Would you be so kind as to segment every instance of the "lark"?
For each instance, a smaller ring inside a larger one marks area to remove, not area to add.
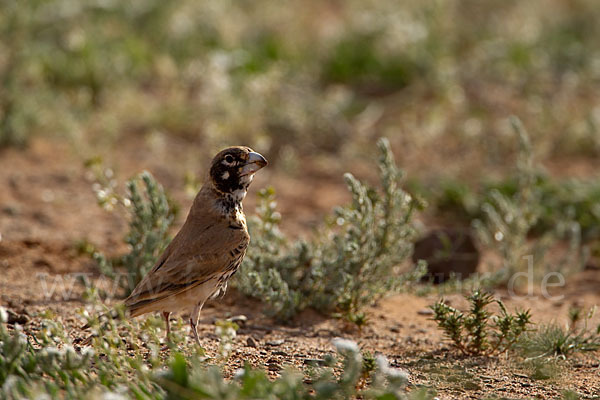
[[[197,328],[200,313],[206,301],[224,295],[228,281],[240,267],[250,240],[242,204],[255,173],[267,165],[267,160],[260,154],[247,147],[237,146],[227,148],[218,153],[212,161],[206,181],[196,196],[184,224],[160,257],[152,269],[137,285],[131,294],[124,302],[129,316],[135,317],[152,312],[161,312],[166,322],[167,338],[170,334],[169,316],[174,312],[189,314],[189,321],[196,343],[200,345]]]

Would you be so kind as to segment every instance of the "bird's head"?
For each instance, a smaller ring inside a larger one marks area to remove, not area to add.
[[[216,190],[222,193],[232,195],[235,200],[241,201],[244,197],[255,173],[268,164],[267,160],[260,154],[245,146],[237,146],[224,149],[216,155],[212,161],[209,174],[212,182]]]

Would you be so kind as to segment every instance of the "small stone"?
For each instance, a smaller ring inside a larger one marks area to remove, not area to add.
[[[308,358],[303,360],[303,364],[307,365],[316,366],[322,366],[326,365],[326,361],[322,359],[308,359]]]
[[[417,311],[417,314],[420,315],[425,316],[429,316],[434,315],[434,313],[432,309],[426,308],[427,309],[422,309]]]
[[[256,348],[257,346],[256,340],[252,337],[250,335],[247,339],[246,344],[249,347]]]
[[[273,355],[284,356],[289,356],[289,354],[288,353],[284,351],[279,351],[280,350],[276,351],[273,351],[272,353]]]
[[[422,238],[415,242],[412,259],[416,263],[422,260],[427,261],[427,275],[423,278],[434,283],[441,283],[453,277],[457,279],[464,279],[476,272],[479,263],[480,255],[471,231],[460,228],[445,228],[434,230]]]
[[[275,340],[268,341],[265,343],[269,346],[273,346],[274,347],[282,345],[285,341],[284,339],[279,339]]]
[[[244,326],[246,323],[248,319],[245,315],[238,315],[228,318],[228,321],[233,322],[239,325],[240,326]]]
[[[268,362],[267,367],[269,371],[277,372],[282,370],[283,369],[279,364],[275,363],[269,363]]]
[[[8,317],[7,322],[10,325],[18,324],[23,325],[27,324],[30,320],[30,319],[27,315],[23,314],[18,314],[11,310],[7,310]]]
[[[9,216],[15,216],[19,214],[19,209],[15,206],[9,205],[2,208],[2,213],[3,213]]]

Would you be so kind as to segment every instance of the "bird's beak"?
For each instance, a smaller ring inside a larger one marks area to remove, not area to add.
[[[268,164],[267,160],[260,154],[256,152],[250,152],[248,159],[244,167],[242,169],[241,177],[242,176],[253,174]]]

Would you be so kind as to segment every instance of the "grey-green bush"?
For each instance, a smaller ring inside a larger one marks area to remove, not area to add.
[[[454,346],[464,354],[469,355],[495,355],[511,350],[520,338],[529,327],[531,318],[529,311],[522,311],[514,314],[508,313],[503,303],[499,300],[495,300],[492,294],[477,289],[466,297],[470,304],[470,310],[464,313],[450,306],[441,300],[430,307],[434,313],[434,319],[439,327],[452,342]],[[500,309],[500,315],[494,315],[489,311],[488,306],[495,302]]]
[[[339,312],[349,316],[355,315],[386,293],[399,288],[407,281],[413,281],[420,278],[424,272],[423,267],[402,273],[397,268],[410,259],[416,232],[411,219],[419,204],[400,187],[401,173],[396,166],[388,141],[382,138],[378,143],[380,155],[379,164],[381,184],[380,190],[370,187],[347,172],[344,177],[352,198],[352,203],[345,207],[337,207],[331,219],[333,223],[323,228],[319,235],[308,240],[293,241],[283,236],[277,227],[280,217],[276,210],[273,189],[260,191],[261,202],[256,216],[250,219],[251,245],[237,279],[237,287],[244,293],[267,303],[269,312],[284,321],[309,306],[324,312]]]
[[[489,200],[481,205],[483,218],[474,221],[473,225],[480,237],[482,244],[497,251],[501,258],[501,264],[495,268],[496,276],[493,281],[507,283],[515,273],[524,270],[530,262],[537,277],[548,271],[559,271],[581,265],[581,234],[579,224],[565,215],[554,227],[532,241],[528,240],[544,211],[543,204],[543,191],[537,183],[537,178],[540,167],[534,163],[533,148],[528,135],[521,123],[516,117],[512,117],[511,122],[519,143],[519,154],[517,162],[517,186],[514,194],[509,194],[494,190],[489,194]],[[563,239],[569,242],[568,250],[562,258],[552,257],[551,262],[547,257],[549,249]]]
[[[118,283],[129,293],[152,267],[169,242],[170,238],[168,232],[174,218],[174,212],[162,187],[149,172],[143,172],[126,183],[127,193],[126,197],[120,197],[114,193],[107,198],[105,190],[99,190],[99,200],[102,204],[112,199],[123,204],[129,215],[129,230],[124,240],[128,245],[130,251],[121,257],[111,260],[101,252],[95,251],[92,255],[98,266],[101,273],[113,279],[118,279]],[[119,272],[127,273],[124,278]]]
[[[406,393],[407,373],[391,368],[383,356],[377,356],[376,367],[365,376],[363,372],[363,358],[355,343],[343,340],[333,341],[340,359],[330,356],[326,367],[313,370],[310,383],[305,384],[303,373],[286,369],[276,380],[270,380],[264,372],[247,366],[237,372],[232,380],[225,379],[217,365],[210,366],[196,354],[189,352],[189,346],[195,346],[180,325],[176,325],[173,333],[179,338],[179,349],[166,362],[161,356],[157,345],[159,333],[156,322],[160,325],[160,318],[150,317],[143,323],[133,320],[111,320],[102,325],[90,318],[88,322],[99,332],[92,342],[93,347],[80,352],[75,349],[61,324],[56,321],[44,320],[38,333],[9,330],[6,325],[6,311],[0,307],[0,398],[23,399],[33,398],[72,399],[105,398],[166,399],[327,399],[331,398],[396,399],[422,399],[434,397],[422,391]],[[137,332],[144,328],[150,351],[137,347]],[[333,372],[334,368],[341,373],[337,379]],[[185,351],[186,357],[179,351]]]

